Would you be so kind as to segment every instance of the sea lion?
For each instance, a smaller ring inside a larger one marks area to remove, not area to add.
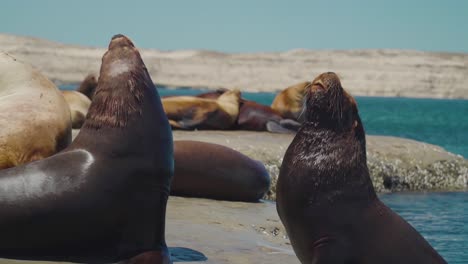
[[[95,75],[94,74],[90,74],[85,77],[85,78],[81,83],[79,87],[75,90],[85,95],[91,100],[92,100],[93,96],[94,96],[97,85],[97,79]]]
[[[138,51],[130,40],[122,35],[115,35],[103,57],[96,93],[81,131],[70,146],[54,156],[24,165],[0,171],[0,258],[97,263],[108,263],[126,260],[130,263],[139,262],[131,257],[141,260],[150,260],[154,263],[170,263],[164,236],[165,211],[173,169],[173,155],[172,134],[157,92]]]
[[[229,129],[234,123],[239,113],[240,90],[226,91],[217,99],[207,99],[190,96],[181,96],[167,97],[162,99],[164,109],[172,127],[176,129],[184,129],[188,130],[199,129],[209,129],[218,130]]]
[[[195,141],[174,141],[174,153],[175,167],[174,178],[171,187],[171,195],[175,195],[215,199],[222,200],[255,202],[262,198],[269,189],[270,181],[270,177],[263,164],[227,147],[215,144]]]
[[[213,91],[203,93],[196,95],[196,97],[208,99],[215,99],[219,98],[219,96],[228,91],[229,91],[229,89],[223,88],[219,88]]]
[[[71,131],[70,110],[61,93],[55,85],[30,65],[20,62],[7,53],[0,52],[0,170],[12,167],[32,161],[41,159],[52,155],[63,149],[71,143]]]
[[[402,218],[381,202],[376,194],[370,178],[366,162],[366,150],[365,133],[354,98],[343,89],[337,75],[331,72],[320,74],[307,89],[305,104],[305,121],[285,153],[277,185],[277,210],[290,238],[294,251],[302,263],[389,263],[446,263],[443,259],[417,231]]]
[[[301,112],[303,108],[303,103],[305,92],[310,85],[310,82],[303,82],[288,87],[276,95],[275,99],[271,105],[271,108],[278,112],[285,118],[301,121],[304,119],[301,116]]]
[[[242,98],[240,99],[239,114],[233,127],[233,129],[255,131],[267,131],[277,133],[295,133],[298,129],[300,125],[298,122],[290,119],[284,119],[279,113],[268,106],[263,105],[253,101]],[[221,88],[214,91],[200,94],[196,97],[211,99],[216,99],[222,94],[227,91],[227,89]]]
[[[87,113],[91,103],[90,99],[82,93],[75,91],[61,91],[64,97],[69,106],[71,114],[72,129],[80,129],[83,124]]]

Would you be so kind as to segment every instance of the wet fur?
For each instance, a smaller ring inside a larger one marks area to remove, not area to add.
[[[133,43],[121,34],[113,38],[103,59],[98,89],[83,127],[71,145],[56,155],[18,167],[0,171],[0,257],[31,260],[66,261],[85,263],[147,263],[164,264],[170,262],[164,235],[166,205],[173,173],[173,147],[172,135],[157,92]]]
[[[89,109],[86,117],[87,121],[83,127],[98,129],[104,126],[113,127],[126,127],[129,120],[136,117],[141,116],[141,105],[143,97],[143,91],[146,89],[155,89],[145,66],[140,57],[139,52],[135,49],[131,56],[138,56],[138,59],[141,63],[135,65],[132,70],[114,77],[104,76],[108,70],[102,66],[99,79],[104,78],[113,80],[109,82],[99,82],[93,99],[93,103]],[[113,89],[116,85],[121,85],[125,86],[125,90],[131,91],[131,97],[127,93],[123,93],[119,90]],[[113,56],[124,56],[128,51],[123,49],[120,54],[113,54]],[[136,89],[137,84],[145,89]],[[105,60],[106,53],[103,58]]]
[[[366,161],[366,146],[364,129],[358,113],[356,102],[342,87],[338,76],[333,73],[323,73],[313,81],[305,96],[305,121],[285,153],[277,184],[277,208],[279,216],[285,227],[297,256],[303,264],[316,263],[338,264],[347,263],[369,264],[374,263],[446,263],[419,233],[378,199],[371,181]]]

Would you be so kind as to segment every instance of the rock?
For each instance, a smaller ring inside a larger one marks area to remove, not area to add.
[[[284,228],[277,214],[274,202],[251,203],[231,202],[192,198],[170,197],[166,214],[166,238],[174,262],[187,262],[195,264],[245,264],[268,263],[300,264],[292,249]],[[374,183],[379,191],[385,191],[387,186],[394,186],[392,190],[423,187],[431,189],[435,186],[443,186],[443,188],[465,188],[468,175],[468,161],[433,145],[401,138],[378,136],[367,136],[368,162]],[[276,179],[283,155],[294,135],[275,134],[264,132],[226,131],[174,131],[174,140],[195,140],[225,145],[266,163],[272,177]],[[44,264],[53,262],[37,262],[0,259],[0,264]],[[268,198],[274,199],[274,186]],[[73,130],[74,138],[79,130]]]
[[[242,53],[225,53],[196,50],[162,51],[151,49],[142,49],[141,53],[150,73],[158,83],[174,87],[239,88],[243,91],[261,91],[276,92],[294,84],[312,79],[320,73],[327,71],[338,72],[346,89],[355,96],[392,96],[438,98],[468,98],[468,54],[460,53],[449,53],[383,49],[377,50],[305,50],[301,49],[282,52]],[[35,66],[48,77],[59,83],[79,83],[90,72],[97,73],[100,66],[101,57],[106,49],[67,45],[36,38],[0,34],[0,47]]]
[[[468,186],[468,161],[460,156],[447,152],[443,148],[433,145],[412,140],[392,137],[376,136],[368,136],[368,156],[368,165],[374,185],[378,191],[400,191],[404,190],[419,191],[450,191],[463,189]]]
[[[447,152],[443,148],[433,145],[408,139],[384,136],[371,136],[367,135],[367,154],[369,171],[375,188],[377,192],[401,191],[450,191],[466,189],[468,185],[468,161],[460,156]],[[231,131],[195,131],[191,132],[181,131],[174,131],[174,140],[194,140],[215,143],[230,147],[254,159],[260,160],[264,163],[272,178],[271,189],[265,198],[275,200],[276,194],[276,183],[283,157],[285,152],[293,138],[293,135],[281,134],[276,134],[265,132]]]
[[[199,256],[198,261],[189,263],[225,264],[223,263],[240,264],[274,263],[295,264],[300,263],[294,253],[288,239],[284,228],[276,212],[275,204],[269,202],[252,204],[248,203],[217,201],[174,197],[170,197],[167,212],[167,219],[166,238],[175,262],[186,257],[183,250],[178,251],[174,248],[186,248],[201,253],[206,257],[206,262]],[[196,256],[193,260],[197,260]]]
[[[258,203],[252,203],[230,202],[190,198],[170,197],[166,214],[166,240],[174,262],[187,262],[195,264],[246,264],[269,263],[300,264],[293,251],[280,220],[276,212],[275,204],[270,202]],[[37,262],[0,259],[0,264],[19,264],[23,263],[38,264],[55,263],[53,262]]]
[[[452,191],[463,190],[468,187],[468,161],[462,157],[449,152],[438,146],[403,138],[384,136],[367,136],[367,161],[372,181],[377,192],[414,191]],[[193,140],[220,144],[234,149],[252,158],[263,162],[271,177],[271,187],[265,199],[276,200],[276,182],[284,154],[294,136],[290,134],[277,134],[265,132],[235,131],[173,131],[174,140]],[[72,135],[76,136],[78,131],[74,130]]]

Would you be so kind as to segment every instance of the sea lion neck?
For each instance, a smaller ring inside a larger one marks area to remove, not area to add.
[[[171,132],[165,131],[167,120],[166,115],[159,115],[164,111],[158,94],[137,49],[133,45],[130,40],[123,36],[118,36],[112,40],[108,50],[103,57],[97,88],[84,123],[72,147],[77,149],[81,146],[86,146],[96,151],[107,151],[116,155],[128,153],[129,150],[141,152],[150,152],[154,149],[153,138],[161,136],[165,137]],[[101,148],[104,144],[107,148]],[[172,137],[167,139],[172,141]]]
[[[105,127],[118,128],[125,128],[131,121],[140,117],[142,113],[144,98],[151,90],[155,90],[154,86],[139,53],[133,45],[130,40],[122,36],[116,36],[112,40],[107,51],[103,57],[98,83],[93,100],[88,112],[87,119],[83,127],[86,129],[97,129]]]
[[[334,200],[329,196],[344,197],[351,195],[362,195],[365,199],[375,197],[375,192],[369,174],[366,162],[366,153],[365,132],[357,108],[357,104],[353,97],[344,90],[338,77],[335,73],[329,72],[320,75],[313,81],[307,91],[305,105],[305,121],[300,131],[301,136],[295,136],[303,141],[296,145],[301,148],[299,158],[304,157],[314,162],[309,163],[305,162],[310,168],[310,182],[315,183],[311,186],[321,192],[326,192],[322,196],[329,200]]]
[[[295,146],[295,162],[299,164],[308,164],[308,168],[302,168],[307,174],[307,184],[308,192],[318,192],[322,194],[318,196],[322,201],[329,202],[344,199],[355,199],[357,194],[362,199],[373,200],[376,196],[369,174],[368,168],[366,162],[366,147],[364,130],[359,118],[358,126],[351,131],[339,131],[315,125],[314,123],[304,123],[295,138],[293,142]],[[310,162],[303,162],[306,160]]]

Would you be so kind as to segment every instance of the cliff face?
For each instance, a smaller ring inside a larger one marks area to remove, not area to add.
[[[294,50],[278,53],[257,53],[235,54],[193,50],[165,51],[142,49],[142,55],[150,73],[158,84],[173,86],[182,86],[216,88],[220,87],[239,88],[244,91],[278,91],[290,85],[307,80],[311,80],[321,72],[333,71],[339,74],[345,87],[354,95],[369,96],[389,96],[447,98],[468,98],[468,54],[427,52],[404,50],[357,50],[339,51],[325,50],[321,51],[303,50]],[[90,72],[97,73],[100,66],[100,59],[106,49],[66,45],[35,38],[0,34],[0,49],[32,64],[48,77],[58,83],[78,83]]]

